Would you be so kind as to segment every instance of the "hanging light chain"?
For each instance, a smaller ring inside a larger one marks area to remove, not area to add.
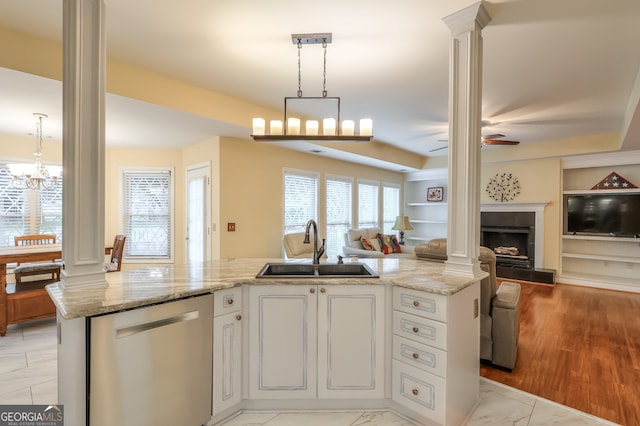
[[[298,49],[298,91],[297,93],[298,97],[302,97],[301,80],[301,58],[302,42],[300,38],[299,37],[297,45]]]
[[[324,50],[323,65],[323,90],[322,95],[323,97],[327,97],[326,83],[326,79],[327,49],[327,40],[328,39],[324,38],[322,44]]]

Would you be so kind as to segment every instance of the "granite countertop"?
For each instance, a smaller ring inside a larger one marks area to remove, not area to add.
[[[75,289],[63,291],[57,283],[48,285],[47,289],[59,312],[66,319],[93,316],[128,309],[136,308],[187,297],[210,293],[214,291],[246,284],[260,285],[271,284],[294,285],[338,284],[355,285],[371,284],[384,285],[393,285],[446,295],[451,295],[473,284],[477,279],[465,276],[443,275],[444,264],[416,259],[394,258],[358,259],[359,262],[367,264],[378,274],[380,278],[365,278],[361,277],[345,278],[256,278],[256,275],[267,262],[283,262],[283,259],[230,259],[213,261],[195,265],[172,265],[149,267],[105,274],[109,287],[101,289]],[[311,263],[304,259],[286,262]]]

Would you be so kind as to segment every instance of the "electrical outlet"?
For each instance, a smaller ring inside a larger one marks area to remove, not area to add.
[[[227,224],[227,231],[230,232],[235,232],[236,228],[235,230],[236,224],[231,222]]]
[[[479,314],[479,302],[478,298],[475,298],[474,301],[474,305],[473,310],[474,314],[474,318],[477,318]]]

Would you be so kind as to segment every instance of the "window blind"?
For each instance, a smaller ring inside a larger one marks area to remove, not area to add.
[[[137,171],[125,170],[123,174],[123,192],[124,196],[123,209],[123,217],[124,231],[127,238],[124,255],[128,260],[137,259],[172,259],[173,232],[172,225],[173,220],[172,213],[172,175],[170,170]]]
[[[56,235],[58,243],[62,241],[62,183],[55,189],[44,189],[38,190],[18,189],[11,186],[12,176],[6,163],[0,163],[0,246],[14,246],[14,236],[33,234],[51,233]]]
[[[366,182],[360,182],[358,185],[358,228],[371,227],[379,227],[378,218],[378,209],[379,187],[378,183]]]
[[[326,210],[327,230],[326,234],[327,242],[327,253],[330,258],[336,257],[343,252],[344,239],[344,235],[351,226],[352,210],[352,182],[350,178],[331,177],[326,179]]]
[[[284,176],[284,233],[303,232],[307,221],[311,219],[317,220],[317,208],[318,202],[317,198],[318,176],[301,172],[285,171]]]
[[[383,187],[383,232],[386,234],[396,233],[391,228],[394,226],[396,217],[400,215],[400,187],[393,185],[384,184]]]

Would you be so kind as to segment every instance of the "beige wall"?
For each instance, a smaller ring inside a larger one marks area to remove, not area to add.
[[[177,263],[183,262],[184,224],[184,169],[182,163],[182,150],[178,149],[111,148],[106,150],[105,173],[105,204],[106,208],[105,215],[105,241],[111,244],[114,235],[122,232],[122,226],[120,214],[122,201],[121,184],[121,172],[123,168],[142,167],[167,167],[174,169],[174,221],[175,233],[174,258]]]
[[[547,203],[544,212],[544,250],[543,267],[552,269],[559,270],[561,223],[561,215],[562,167],[560,159],[555,159],[548,159],[525,161],[517,161],[495,164],[483,165],[481,172],[481,203],[497,203],[488,196],[485,189],[489,179],[499,173],[511,173],[518,178],[522,193],[512,202],[540,202]]]
[[[221,138],[221,156],[222,161],[220,177],[221,187],[220,202],[221,258],[244,257],[282,257],[283,195],[283,170],[287,168],[319,173],[321,183],[328,174],[347,176],[355,179],[360,178],[385,182],[403,184],[404,174],[329,159],[319,156],[253,142],[229,138]],[[320,188],[319,227],[324,226],[324,192],[322,183]],[[227,222],[235,222],[236,232],[227,232]]]

